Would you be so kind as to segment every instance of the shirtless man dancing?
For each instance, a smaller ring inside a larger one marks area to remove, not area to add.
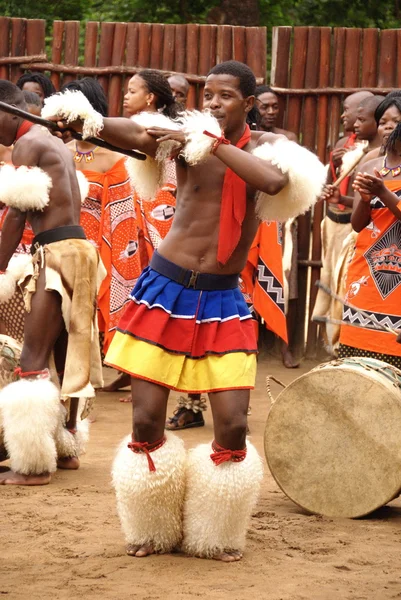
[[[10,259],[21,240],[26,220],[31,224],[35,237],[32,244],[32,261],[25,272],[22,286],[26,308],[23,345],[18,380],[5,387],[0,394],[0,406],[5,444],[11,463],[11,470],[0,474],[0,484],[41,485],[48,483],[56,467],[75,469],[79,466],[77,447],[77,421],[78,399],[81,395],[90,396],[93,391],[91,384],[101,385],[101,381],[91,379],[91,362],[98,369],[95,374],[99,379],[101,366],[99,348],[91,342],[95,320],[95,306],[98,265],[97,251],[86,239],[79,224],[81,201],[80,191],[71,154],[61,141],[41,128],[10,114],[0,111],[0,142],[6,146],[14,145],[12,160],[16,170],[8,166],[9,172],[0,174],[0,200],[10,205],[3,227],[0,248],[0,286],[5,285],[6,270]],[[26,110],[26,104],[21,90],[8,81],[0,80],[0,100]],[[52,382],[50,374],[50,357],[53,352],[59,381]],[[61,398],[66,401],[66,408],[60,403]],[[69,417],[65,416],[69,405]],[[3,191],[7,182],[7,192]]]
[[[216,66],[209,72],[204,90],[204,108],[210,110],[226,137],[204,135],[206,116],[200,114],[199,140],[206,145],[204,161],[190,167],[196,161],[189,157],[188,132],[145,128],[124,119],[103,119],[102,138],[125,148],[135,148],[152,157],[167,140],[178,141],[187,160],[177,158],[177,211],[172,227],[138,281],[106,357],[106,362],[131,374],[134,412],[132,435],[123,441],[113,465],[113,481],[117,496],[118,511],[127,542],[127,554],[142,557],[158,552],[168,552],[179,546],[188,554],[230,562],[241,559],[248,523],[257,498],[262,475],[262,462],[255,449],[246,439],[247,412],[250,392],[255,382],[257,347],[253,323],[238,285],[238,275],[243,268],[259,222],[255,212],[255,197],[258,189],[272,199],[288,185],[289,175],[270,162],[251,154],[267,142],[280,144],[276,135],[250,131],[245,120],[254,103],[256,83],[252,71],[241,63],[230,61]],[[214,442],[193,448],[187,457],[181,440],[172,433],[164,431],[167,401],[170,389],[193,393],[208,392],[214,420]],[[284,139],[281,144],[310,154]]]

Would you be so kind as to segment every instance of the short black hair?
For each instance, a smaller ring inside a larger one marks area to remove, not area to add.
[[[176,118],[179,112],[182,111],[182,107],[177,103],[173,95],[172,90],[165,75],[156,70],[150,69],[143,69],[136,74],[144,80],[148,92],[154,94],[156,98],[156,108],[160,110],[165,115],[171,118]]]
[[[0,101],[16,106],[23,109],[26,109],[26,103],[22,91],[15,85],[7,80],[0,80]]]
[[[32,105],[37,106],[41,108],[42,107],[42,103],[41,99],[37,93],[24,90],[22,92],[24,98],[27,105]]]
[[[265,93],[271,93],[277,96],[277,95],[272,88],[266,85],[261,85],[256,87],[255,96],[257,98],[261,95]]]
[[[395,106],[401,113],[401,90],[394,90],[388,94],[375,110],[375,120],[378,125],[382,117],[386,110],[392,106]]]
[[[365,108],[370,111],[374,114],[377,108],[380,104],[385,98],[384,96],[378,95],[374,95],[366,98],[360,102],[359,107],[364,108]]]
[[[103,88],[96,78],[90,77],[84,77],[84,78],[72,81],[61,87],[61,94],[67,90],[74,91],[81,91],[88,100],[94,109],[104,117],[108,117],[108,102]]]
[[[239,88],[243,97],[246,98],[250,96],[254,96],[256,91],[256,79],[254,74],[248,66],[238,61],[230,60],[218,64],[210,70],[207,76],[214,75],[222,75],[224,74],[239,78]]]
[[[41,73],[37,72],[27,72],[19,78],[16,84],[21,90],[25,83],[32,82],[39,84],[43,90],[44,98],[46,98],[56,93],[56,89],[49,78]]]

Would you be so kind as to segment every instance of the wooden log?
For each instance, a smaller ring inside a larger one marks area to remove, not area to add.
[[[111,64],[115,29],[115,23],[107,22],[101,22],[99,49],[98,62],[99,67],[107,67]],[[99,75],[98,80],[102,86],[107,97],[108,94],[109,80],[109,73],[103,75]]]
[[[14,56],[20,56],[27,53],[25,52],[26,42],[26,19],[11,18],[11,54]],[[11,81],[15,83],[23,73],[23,69],[19,65],[15,65],[10,67],[10,73]]]
[[[312,230],[312,242],[311,257],[314,264],[312,265],[309,289],[309,316],[307,340],[307,353],[311,356],[316,356],[318,344],[318,325],[311,320],[317,293],[316,282],[320,277],[320,266],[317,266],[321,259],[322,250],[321,245],[321,222],[323,218],[324,205],[321,201],[314,205],[313,213]],[[317,110],[317,144],[316,148],[318,157],[324,164],[326,161],[328,122],[328,97],[321,95],[317,101],[318,105]],[[331,32],[331,28],[321,28],[320,32],[319,71],[318,85],[322,87],[329,85],[330,75],[330,64]]]
[[[80,21],[66,21],[65,24],[64,53],[64,60],[65,64],[70,66],[74,66],[78,65],[79,49],[79,41]],[[64,85],[74,80],[75,77],[67,74],[63,76],[62,84]]]
[[[233,59],[241,62],[245,62],[246,56],[245,51],[246,47],[245,32],[245,27],[238,26],[234,26],[232,30],[233,40]]]
[[[0,59],[0,65],[19,65],[33,63],[38,62],[47,63],[48,59],[46,54],[34,54],[36,55],[16,56],[2,56]]]
[[[52,56],[52,65],[61,63],[62,59],[64,28],[65,25],[63,21],[54,21],[53,26]],[[60,89],[60,73],[54,72],[52,68],[50,68],[51,74],[50,78],[57,91]]]
[[[360,86],[360,56],[361,52],[362,30],[358,28],[347,28],[345,31],[345,47],[344,80],[344,86],[356,87]]]
[[[398,65],[397,64],[397,30],[393,29],[386,30],[382,30],[380,38],[380,53],[378,79],[378,86],[388,87],[396,85],[397,79],[396,74]]]
[[[4,61],[8,57],[10,48],[10,30],[11,20],[6,17],[0,17],[0,56],[4,57]],[[9,79],[9,63],[0,63],[0,79]]]
[[[305,81],[306,61],[306,52],[308,40],[308,27],[295,27],[294,32],[292,55],[292,59],[290,81],[290,87],[302,87]],[[302,103],[303,99],[300,97],[289,97],[288,102],[287,119],[284,124],[285,128],[296,134],[299,140],[301,125]],[[286,67],[282,66],[288,71],[288,65],[290,48],[289,41],[286,44]]]
[[[85,34],[84,62],[84,65],[88,67],[96,67],[97,50],[99,31],[99,22],[90,21],[86,23]]]
[[[247,27],[245,31],[246,49],[246,57],[245,62],[252,70],[255,75],[262,78],[266,78],[266,73],[267,63],[266,65],[267,57],[266,47],[267,33],[266,28],[260,27]]]
[[[28,56],[38,55],[44,57],[47,61],[45,51],[46,46],[45,43],[45,35],[46,21],[43,19],[31,19],[27,20],[26,27],[26,52]],[[27,61],[30,62],[36,62],[34,61]]]
[[[363,88],[376,86],[377,82],[378,55],[379,43],[379,30],[375,28],[368,28],[363,30],[362,54],[361,75],[361,85]]]
[[[333,58],[332,73],[331,83],[334,88],[340,88],[343,86],[344,68],[345,36],[345,28],[336,28],[334,31]],[[330,116],[329,137],[328,144],[330,149],[332,149],[336,143],[339,137],[340,125],[340,116],[342,113],[341,95],[333,95],[329,92],[331,96],[330,105]]]
[[[272,43],[272,60],[270,78],[272,86],[283,86],[287,87],[289,83],[289,64],[292,28],[288,27],[278,27],[273,28]],[[279,115],[277,123],[277,126],[284,127],[287,114],[286,108],[287,104],[287,98],[279,97]]]
[[[151,24],[147,23],[138,23],[139,30],[138,49],[138,65],[144,68],[149,68],[150,61],[151,47]]]
[[[176,62],[178,58],[178,47],[176,47],[176,34],[178,29],[185,34],[185,28],[181,25],[168,24],[164,26],[164,34],[161,60],[158,64],[156,68],[166,71],[170,71],[174,69],[178,70],[184,70],[185,68],[184,64],[185,56],[185,37],[180,39],[180,49],[184,48],[184,56],[179,58],[180,65],[178,69]]]
[[[174,63],[173,67],[175,71],[180,72],[185,72],[186,68],[187,42],[187,25],[175,25],[175,44]],[[168,30],[170,29],[166,25],[165,36],[165,45],[169,37]],[[163,68],[164,70],[164,63]]]
[[[396,86],[386,87],[370,87],[366,86],[350,87],[336,87],[314,88],[299,88],[271,86],[274,92],[279,95],[298,96],[312,96],[327,95],[340,97],[358,92],[362,90],[366,91],[370,91],[375,94],[379,94],[381,93],[386,94],[394,90]]]
[[[198,67],[198,72],[205,77],[209,71],[216,62],[217,36],[217,25],[200,25],[200,34],[199,41],[200,51]],[[201,111],[203,104],[203,95],[204,85],[200,84],[198,90],[198,107]]]
[[[217,34],[216,63],[220,63],[225,61],[230,60],[233,54],[233,44],[232,27],[228,25],[223,25],[219,26],[218,25]]]
[[[109,84],[108,96],[109,112],[109,116],[118,116],[121,114],[123,85],[123,76],[115,74],[111,76]],[[116,23],[115,26],[113,48],[111,62],[112,65],[120,65],[123,63],[126,47],[127,23]]]
[[[186,69],[188,73],[198,73],[199,45],[199,30],[200,26],[196,24],[189,24],[186,26],[187,30],[187,48],[191,48],[191,52],[186,52]],[[191,85],[188,93],[187,106],[190,110],[197,106],[197,87],[193,84],[199,83],[199,81],[195,81],[188,76],[185,76]]]
[[[157,23],[151,25],[151,47],[150,60],[148,66],[152,69],[157,69],[162,67],[163,42],[164,40],[164,25]]]
[[[138,23],[127,23],[127,33],[126,50],[125,63],[126,67],[129,66],[138,64],[138,44],[139,32]],[[125,75],[130,75],[125,77],[124,82],[124,95],[126,94],[128,87],[129,81],[131,77],[137,71],[131,72],[126,71]]]
[[[94,76],[119,74],[124,75],[133,75],[143,69],[143,67],[126,65],[120,66],[96,67],[91,68],[83,66],[72,66],[60,64],[46,63],[34,63],[30,65],[22,65],[23,68],[28,68],[29,66],[33,69],[40,71],[45,71],[52,70],[57,73],[72,73],[78,75],[83,75]],[[199,84],[204,83],[206,79],[206,76],[183,72],[173,71],[165,71],[159,68],[158,71],[166,76],[175,75],[183,75],[190,83]],[[263,83],[263,78],[255,78],[258,85]]]

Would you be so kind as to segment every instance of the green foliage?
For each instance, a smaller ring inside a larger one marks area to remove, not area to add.
[[[222,4],[224,0],[115,0],[108,2],[101,0],[0,0],[0,15],[29,18],[43,18],[50,22],[57,19],[69,20],[122,21],[155,22],[167,23],[206,22],[211,9]],[[313,25],[320,26],[377,27],[381,28],[398,27],[401,19],[401,0],[395,0],[385,3],[373,0],[253,0],[259,3],[260,15],[260,22],[254,25],[265,25],[269,27],[276,25]],[[243,0],[230,0],[230,6],[241,5]]]

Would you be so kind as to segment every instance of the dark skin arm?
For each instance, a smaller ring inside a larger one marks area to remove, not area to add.
[[[255,189],[270,195],[275,195],[285,187],[288,183],[288,175],[282,173],[280,169],[266,161],[257,157],[238,148],[231,144],[221,144],[214,155],[219,159],[249,185]],[[158,143],[169,140],[175,140],[184,145],[185,139],[183,132],[166,130],[158,128],[147,129],[149,134],[155,137]],[[277,136],[262,135],[258,141],[258,145],[276,140]]]
[[[360,194],[362,198],[369,198],[369,200],[375,196],[379,198],[394,215],[399,220],[401,220],[401,212],[398,206],[400,199],[397,195],[392,192],[385,186],[382,178],[378,170],[374,168],[374,174],[363,173],[359,173],[356,177],[354,184],[354,189]]]
[[[103,118],[103,128],[99,134],[102,139],[114,145],[126,150],[135,149],[148,155],[154,157],[158,148],[158,144],[154,137],[148,134],[146,129],[129,119],[125,118]],[[82,121],[75,121],[66,125],[65,123],[54,118],[50,120],[57,120],[59,126],[63,128],[67,127],[73,129],[78,132],[82,132]]]
[[[9,261],[16,250],[22,238],[24,230],[26,218],[26,214],[14,208],[9,208],[2,228],[0,248],[0,270],[2,271],[6,270]]]

